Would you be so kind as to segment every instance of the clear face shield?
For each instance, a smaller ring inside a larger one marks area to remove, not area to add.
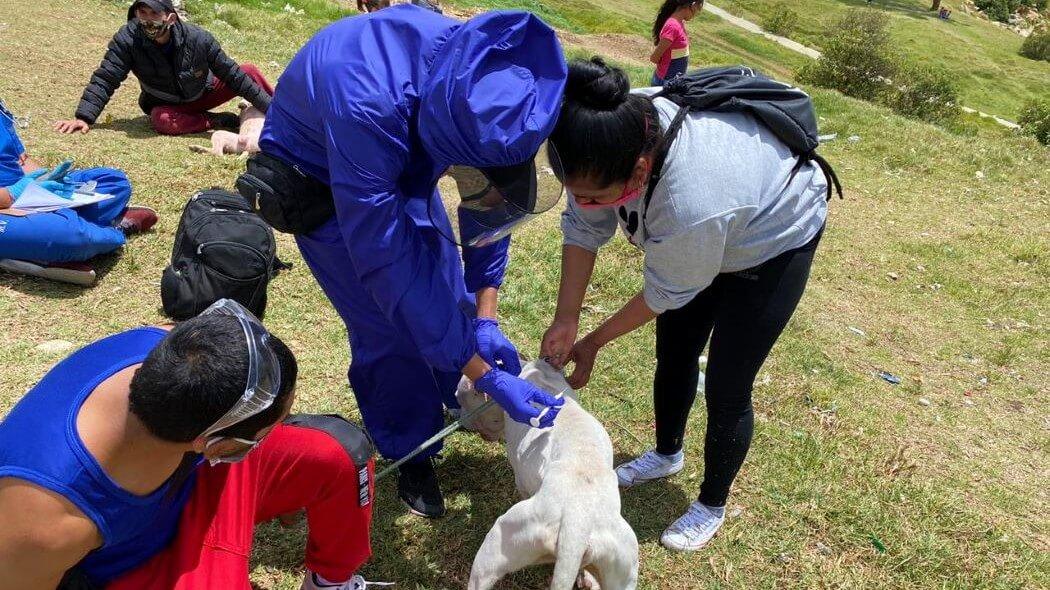
[[[469,247],[481,247],[497,242],[511,233],[514,229],[547,211],[557,204],[564,192],[564,187],[552,171],[560,169],[560,161],[552,144],[545,144],[534,158],[522,164],[504,167],[480,168],[465,166],[451,166],[447,173],[452,182],[439,192],[451,229],[451,235],[447,235],[442,222],[434,219],[431,211],[431,220],[446,238],[460,246]]]
[[[281,374],[279,362],[268,344],[270,335],[257,318],[239,303],[229,299],[220,299],[199,315],[215,314],[235,317],[243,329],[248,351],[248,376],[244,392],[239,400],[221,417],[213,424],[201,433],[201,437],[207,438],[214,434],[260,413],[271,407],[281,386]],[[217,441],[209,441],[209,447]],[[254,443],[258,441],[242,441]]]

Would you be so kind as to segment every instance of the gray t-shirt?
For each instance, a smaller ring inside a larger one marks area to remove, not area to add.
[[[684,306],[711,283],[717,275],[749,269],[810,241],[823,227],[827,213],[827,179],[817,165],[807,162],[792,179],[791,174],[798,158],[765,127],[747,114],[702,112],[691,114],[686,118],[668,154],[661,179],[654,191],[644,225],[641,221],[645,198],[638,198],[620,207],[584,210],[578,207],[570,194],[562,222],[565,243],[595,252],[614,235],[618,224],[630,242],[644,251],[644,298],[649,307],[658,313]],[[654,100],[665,130],[679,108],[664,98]],[[645,88],[633,92],[653,95],[658,88]]]

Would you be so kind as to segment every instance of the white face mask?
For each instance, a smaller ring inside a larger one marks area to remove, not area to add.
[[[234,464],[243,461],[246,457],[261,441],[255,440],[250,440],[233,437],[213,437],[205,444],[205,450],[222,440],[227,438],[247,446],[244,450],[238,453],[209,459],[209,463],[212,467],[223,463]]]

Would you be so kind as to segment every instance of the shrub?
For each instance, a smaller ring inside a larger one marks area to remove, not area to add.
[[[893,89],[887,96],[887,104],[900,114],[925,121],[945,125],[949,124],[959,115],[958,102],[958,89],[953,77],[944,70],[926,65],[905,64],[901,66],[895,79]]]
[[[794,31],[798,24],[800,17],[798,13],[791,9],[790,5],[785,2],[782,2],[775,5],[771,11],[763,21],[762,25],[764,29],[774,34],[787,37]]]
[[[888,30],[888,16],[882,12],[864,9],[855,9],[848,12],[826,32],[827,41],[821,58],[804,66],[798,75],[801,81],[838,90],[850,96],[867,100],[876,100],[887,88],[887,80],[894,78],[896,58],[890,46],[890,38]]]
[[[1050,28],[1042,28],[1044,29],[1034,31],[1025,39],[1020,50],[1020,54],[1025,57],[1036,60],[1050,61]]]
[[[1050,145],[1050,101],[1045,101],[1031,100],[1022,109],[1018,122],[1023,132],[1034,137],[1041,143],[1045,145]]]
[[[975,0],[974,4],[988,16],[988,17],[1001,22],[1008,22],[1010,16],[1018,9],[1021,4],[1020,0]]]

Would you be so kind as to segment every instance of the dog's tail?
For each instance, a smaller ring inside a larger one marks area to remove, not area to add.
[[[560,526],[555,554],[555,563],[550,590],[572,590],[582,566],[590,535],[587,520],[571,509],[564,508]]]

